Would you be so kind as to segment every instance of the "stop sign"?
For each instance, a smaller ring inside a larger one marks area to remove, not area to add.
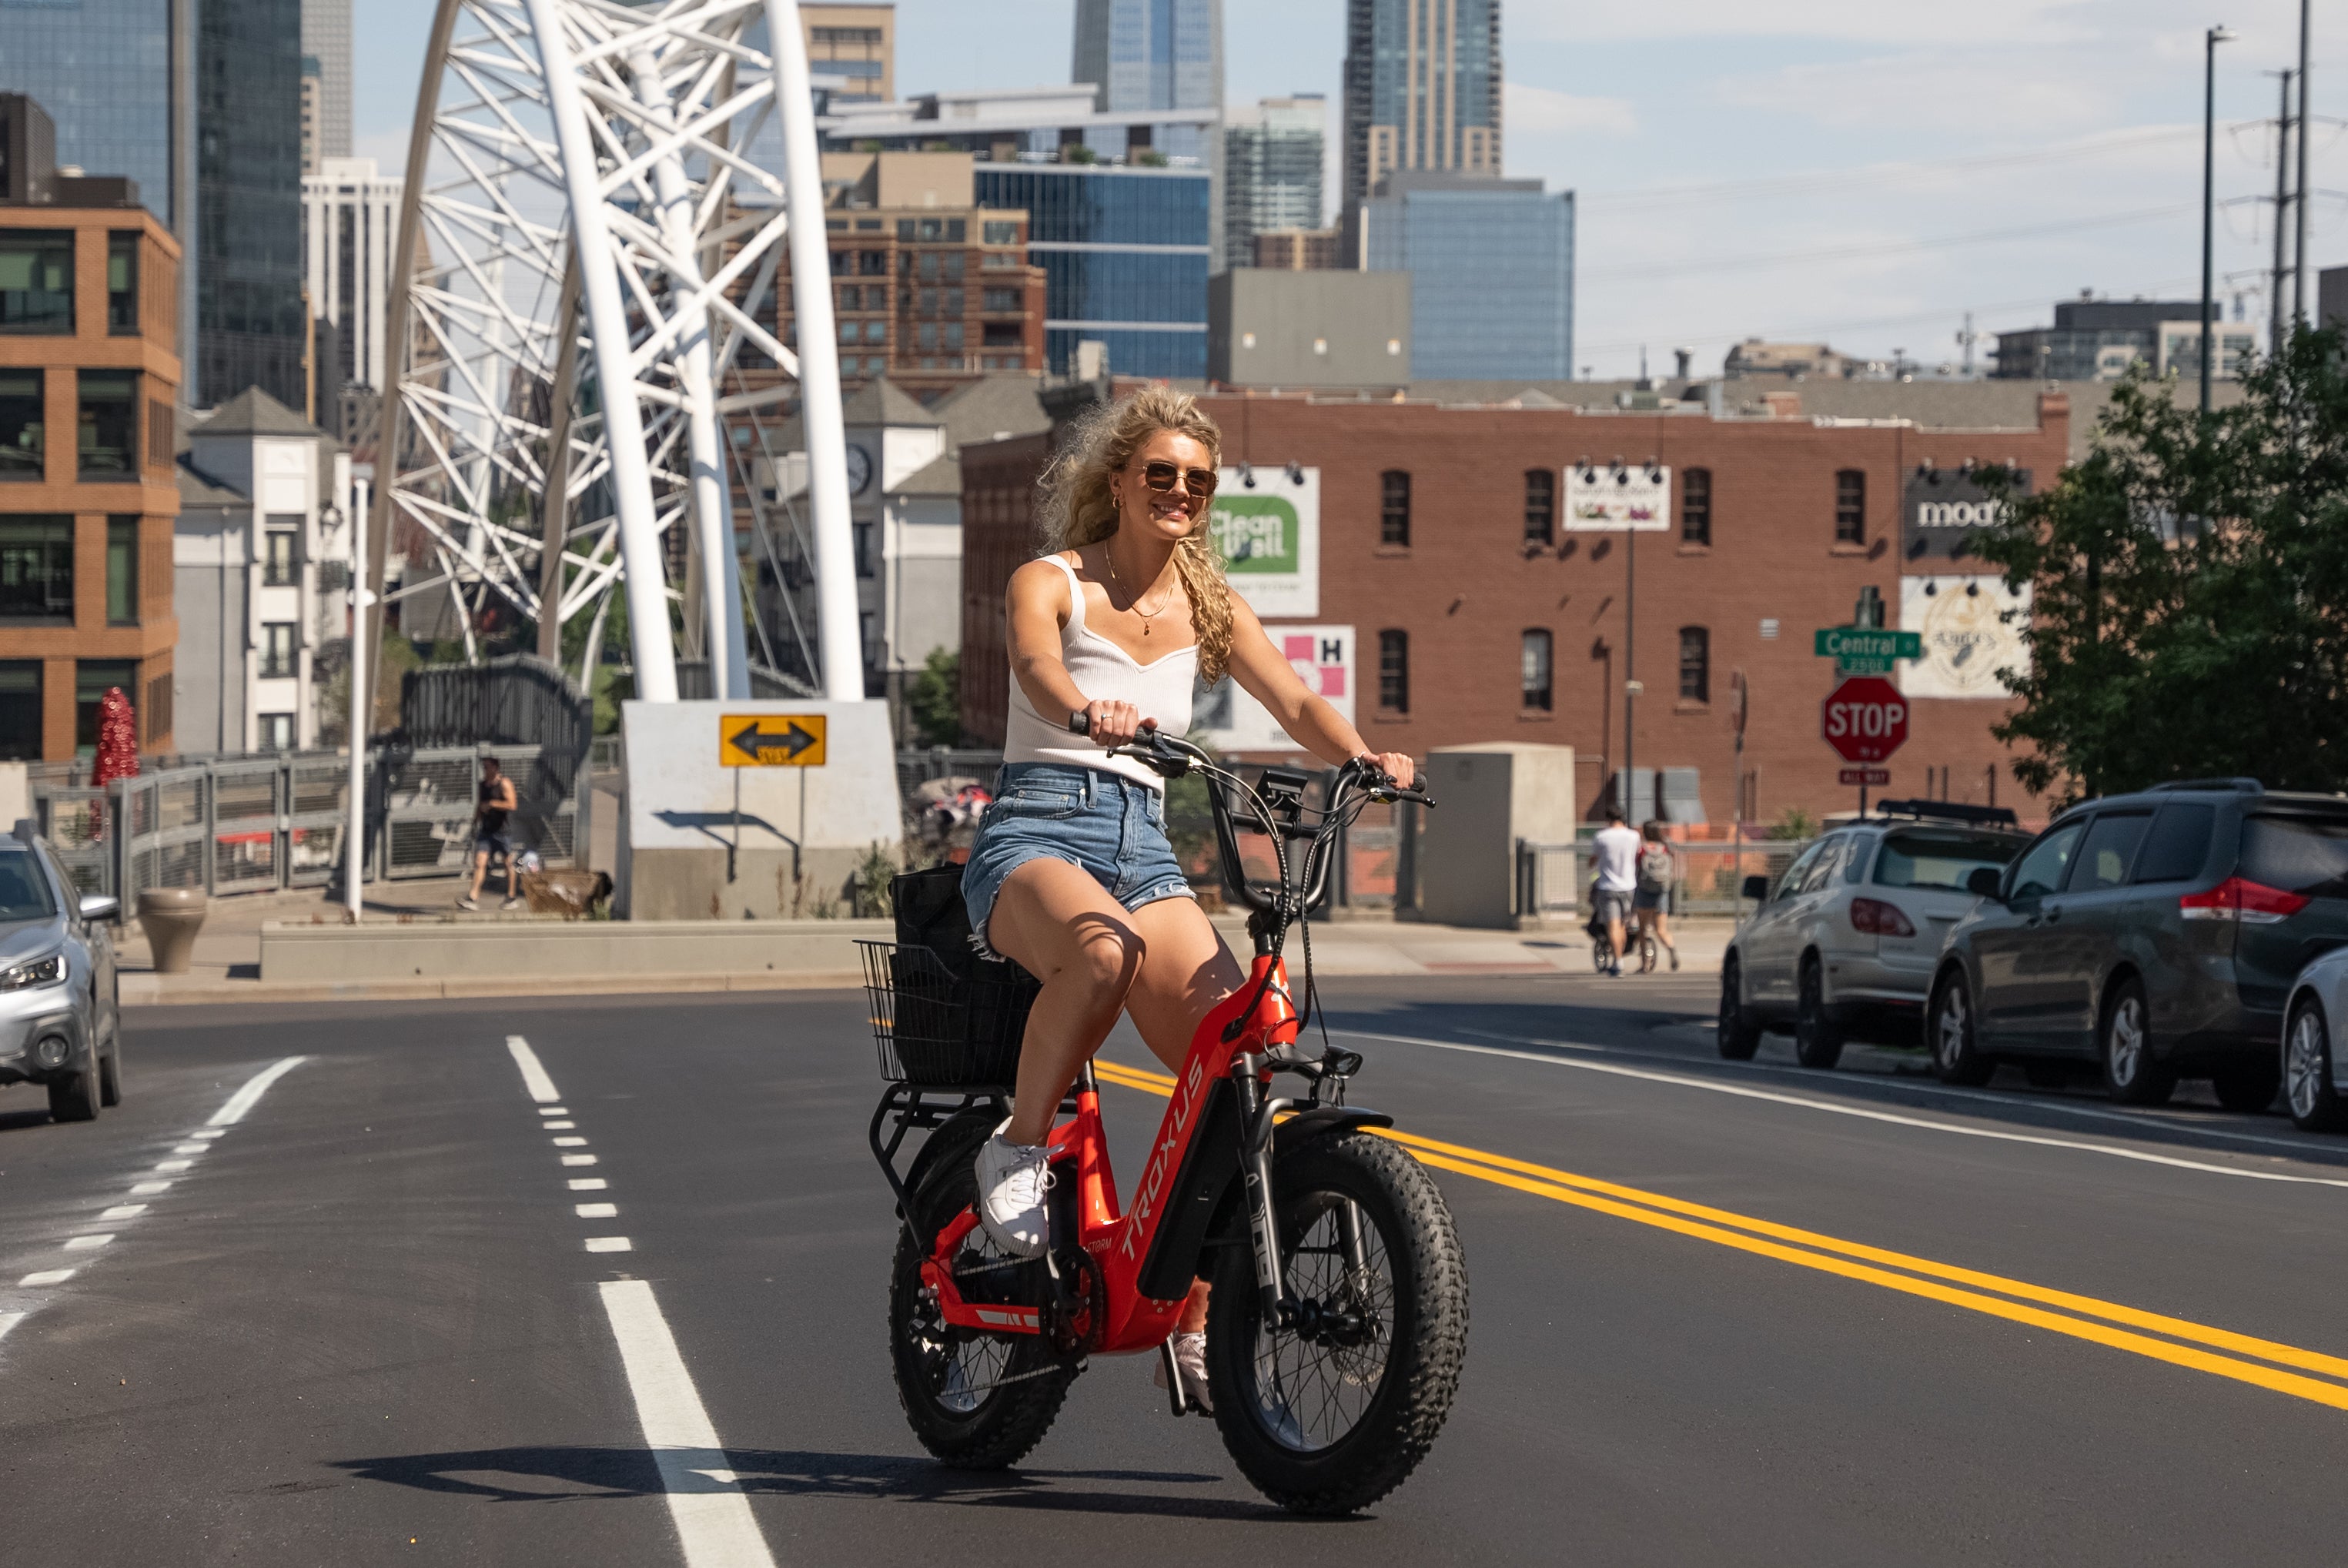
[[[1908,738],[1909,711],[1906,700],[1889,680],[1874,676],[1855,676],[1843,680],[1825,700],[1822,717],[1822,737],[1849,763],[1870,763],[1884,760]]]

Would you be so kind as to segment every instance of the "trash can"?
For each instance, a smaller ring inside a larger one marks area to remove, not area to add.
[[[196,938],[207,914],[207,894],[200,888],[159,888],[141,891],[138,902],[138,918],[149,944],[155,970],[158,974],[184,974],[190,972]]]

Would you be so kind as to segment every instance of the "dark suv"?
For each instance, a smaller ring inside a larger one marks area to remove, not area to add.
[[[1928,1003],[1926,1041],[1943,1082],[1982,1084],[2002,1059],[2057,1072],[2068,1058],[2097,1063],[2113,1099],[2140,1105],[2165,1101],[2180,1077],[2209,1077],[2223,1105],[2242,1112],[2266,1109],[2279,1085],[2276,1041],[2289,989],[2301,968],[2322,953],[2348,944],[2348,798],[2267,791],[2256,779],[2197,780],[2085,803],[2064,813],[2003,871],[1973,873],[1983,902],[1951,932]]]

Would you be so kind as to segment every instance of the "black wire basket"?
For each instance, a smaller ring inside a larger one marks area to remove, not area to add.
[[[1006,1086],[1014,1082],[1025,1021],[1041,985],[1017,965],[1005,961],[974,961],[968,977],[956,975],[929,948],[860,939],[880,1072],[884,1080],[934,1087]]]

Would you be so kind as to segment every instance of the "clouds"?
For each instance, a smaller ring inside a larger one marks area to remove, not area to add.
[[[1505,82],[1504,123],[1509,135],[1581,132],[1622,136],[1635,134],[1639,119],[1631,100],[1619,98],[1585,98],[1512,80]]]

